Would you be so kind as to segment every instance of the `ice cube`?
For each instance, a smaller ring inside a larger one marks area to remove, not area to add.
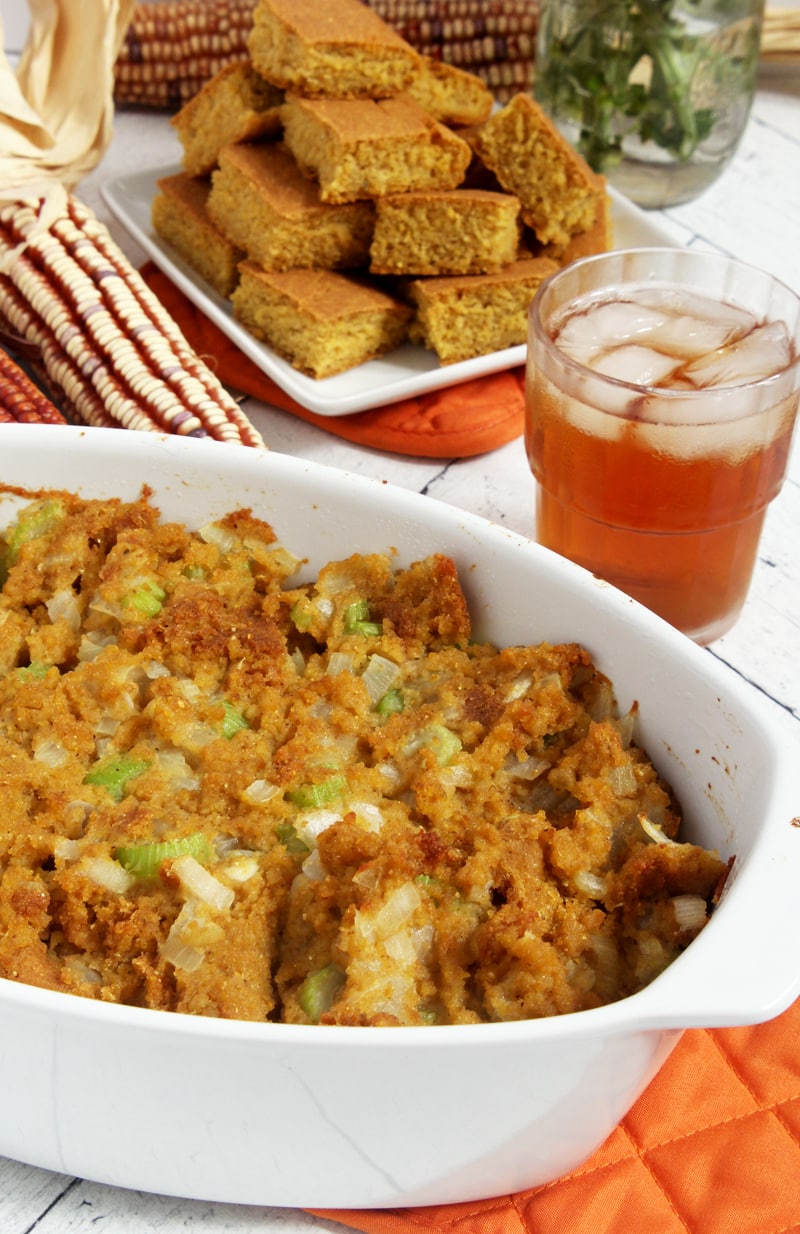
[[[630,341],[664,323],[666,314],[642,306],[631,301],[603,301],[569,317],[556,335],[556,342],[559,349],[578,362],[588,366],[597,354],[617,344]]]
[[[651,387],[660,385],[675,371],[679,368],[681,361],[672,356],[639,344],[632,343],[605,351],[594,357],[591,364],[592,369],[606,376],[632,385]]]
[[[732,386],[760,381],[782,371],[790,364],[792,357],[792,348],[784,322],[774,322],[756,327],[747,335],[705,357],[688,364],[683,371],[700,388]]]
[[[661,310],[665,313],[677,317],[689,316],[696,319],[716,323],[724,327],[732,334],[743,334],[749,332],[758,322],[751,312],[738,306],[683,288],[656,286],[644,286],[636,291],[637,299],[645,306]]]

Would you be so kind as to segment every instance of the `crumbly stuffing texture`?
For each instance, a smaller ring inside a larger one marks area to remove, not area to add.
[[[317,379],[333,376],[392,350],[404,340],[412,310],[407,305],[371,283],[326,270],[290,270],[282,272],[266,272],[250,261],[240,265],[240,283],[232,298],[235,316],[254,336],[265,342],[297,369]]]
[[[318,185],[302,175],[293,157],[281,142],[260,145],[238,144],[226,147],[220,152],[219,165],[212,176],[212,189],[208,204],[210,216],[225,235],[245,251],[250,259],[271,270],[285,270],[299,267],[336,269],[366,266],[374,223],[374,208],[371,202],[356,202],[334,205],[322,203]]]
[[[238,265],[245,257],[244,251],[232,242],[217,228],[208,215],[207,204],[211,182],[206,178],[195,178],[183,172],[158,181],[158,192],[152,202],[152,221],[156,232],[172,246],[213,288],[222,297],[228,299],[238,282]]]
[[[477,190],[457,189],[449,191],[420,191],[381,198],[376,203],[375,227],[370,248],[370,268],[373,273],[401,275],[431,275],[480,273],[499,269],[515,260],[520,240],[519,201],[510,195]]]
[[[491,274],[421,279],[410,282],[405,290],[416,311],[409,330],[411,340],[434,350],[442,364],[449,364],[524,343],[527,339],[528,311],[534,295],[542,281],[559,268],[557,263],[549,258],[538,256],[520,259]]]
[[[493,95],[482,79],[447,62],[427,56],[421,56],[417,73],[407,89],[408,94],[438,120],[446,124],[456,126],[467,126],[481,123],[488,118],[493,106]]]
[[[182,146],[182,163],[186,172],[194,176],[208,175],[216,165],[220,149],[226,144],[278,136],[281,126],[279,108],[283,100],[283,92],[268,82],[246,62],[228,65],[214,76],[171,120]]]
[[[237,510],[197,532],[161,520],[146,494],[133,503],[84,501],[67,492],[22,497],[4,491],[0,505],[0,976],[85,997],[200,1015],[336,1025],[421,1025],[516,1020],[593,1008],[641,989],[687,946],[713,910],[727,867],[716,855],[681,840],[678,804],[634,738],[633,716],[617,717],[610,684],[582,648],[573,644],[498,648],[472,639],[470,617],[453,560],[436,554],[405,567],[383,555],[354,555],[303,581],[300,564],[253,510]]]
[[[453,189],[462,181],[472,156],[469,145],[407,96],[377,100],[311,99],[289,94],[282,109],[285,141],[303,171],[318,181],[323,202],[344,202],[427,188]]]
[[[282,88],[294,90],[309,97],[374,98],[389,97],[405,89],[417,71],[418,57],[414,49],[372,10],[357,0],[260,0],[255,6],[248,50],[255,68],[268,80]]]
[[[525,94],[518,94],[471,134],[471,141],[479,157],[496,176],[505,190],[518,196],[522,204],[522,219],[533,228],[540,243],[566,246],[574,235],[590,228],[595,223],[599,197],[605,193],[605,185],[560,133],[536,102]]]

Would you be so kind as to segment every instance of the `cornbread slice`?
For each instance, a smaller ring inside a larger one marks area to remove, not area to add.
[[[220,149],[226,144],[278,136],[281,127],[279,107],[283,100],[283,92],[269,83],[246,62],[230,64],[216,74],[171,120],[183,148],[183,168],[194,176],[207,174],[216,166]]]
[[[218,168],[213,174],[208,206],[210,216],[224,234],[266,269],[284,270],[296,267],[347,268],[367,265],[374,220],[374,207],[369,201],[335,205],[322,203],[317,185],[302,175],[289,151],[280,142],[262,145],[230,145],[220,152]]]
[[[405,337],[412,309],[382,290],[356,279],[330,271],[296,269],[283,272],[266,272],[252,262],[246,260],[240,267],[241,280],[232,298],[235,316],[254,336],[265,342],[297,369],[319,380],[355,367],[397,347]]]
[[[248,48],[254,66],[267,80],[280,87],[313,97],[389,97],[405,89],[417,72],[418,56],[415,50],[371,9],[359,0],[259,0],[255,7]]]
[[[435,351],[443,366],[524,343],[527,337],[528,308],[541,282],[560,267],[550,258],[536,257],[517,261],[492,274],[417,280],[408,283],[407,291],[417,313],[409,328],[410,339]]]
[[[514,96],[506,106],[496,112],[471,135],[471,141],[482,162],[494,172],[503,187],[521,199],[523,220],[534,229],[541,243],[565,246],[575,234],[588,230],[594,224],[599,199],[604,189],[596,175],[560,133],[536,102],[527,95],[521,93]]]
[[[576,233],[565,246],[553,244],[542,249],[541,255],[553,257],[563,266],[581,258],[598,254],[609,250],[613,244],[613,230],[611,212],[611,203],[604,178],[598,177],[603,191],[598,199],[594,221],[586,231]]]
[[[409,95],[439,121],[446,124],[467,126],[481,123],[487,119],[493,107],[493,95],[482,79],[447,62],[435,59],[429,56],[421,56],[419,71],[407,89]]]
[[[375,226],[370,252],[370,268],[373,273],[399,275],[427,275],[480,273],[495,270],[515,260],[520,236],[518,199],[507,194],[465,189],[418,191],[377,199]]]
[[[230,241],[212,222],[207,211],[207,202],[210,191],[210,180],[191,177],[184,172],[157,180],[158,191],[153,200],[151,210],[153,227],[180,255],[191,266],[224,298],[229,298],[238,281],[238,265],[244,256],[243,251]]]
[[[318,180],[322,201],[339,203],[425,188],[454,188],[461,182],[472,156],[469,145],[432,117],[407,95],[381,100],[308,99],[288,94],[282,110],[284,140],[304,172]]]

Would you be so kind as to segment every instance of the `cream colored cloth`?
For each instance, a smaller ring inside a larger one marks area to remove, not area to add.
[[[64,188],[69,189],[98,163],[110,139],[113,121],[114,64],[130,21],[136,0],[30,0],[30,31],[16,73],[0,50],[0,202],[43,197],[58,197]],[[4,46],[0,16],[0,47]]]

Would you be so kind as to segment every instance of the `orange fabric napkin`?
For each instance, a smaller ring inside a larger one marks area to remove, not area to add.
[[[337,417],[321,416],[299,405],[240,351],[236,346],[178,290],[163,273],[149,262],[142,267],[142,275],[182,329],[189,342],[222,382],[262,401],[281,408],[342,438],[387,452],[430,458],[463,458],[491,451],[523,434],[524,368],[505,371],[372,410]]]
[[[532,1190],[479,1202],[396,1210],[313,1210],[318,1214],[370,1234],[650,1234],[791,1234],[800,1232],[800,1005],[799,1001],[780,1017],[760,1026],[731,1029],[687,1031],[661,1071],[606,1143],[581,1167],[556,1182]]]

